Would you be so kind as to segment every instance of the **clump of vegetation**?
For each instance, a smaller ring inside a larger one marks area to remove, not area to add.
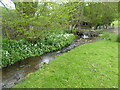
[[[3,67],[4,66],[12,64],[20,60],[24,59],[28,57],[35,56],[37,56],[41,55],[46,52],[49,52],[60,49],[72,43],[72,42],[75,37],[73,34],[69,34],[65,33],[66,34],[60,33],[62,34],[56,34],[54,33],[41,40],[37,40],[36,42],[31,42],[24,39],[19,41],[7,39],[8,38],[4,39],[3,38],[3,42],[2,44],[3,48],[2,53],[2,61],[0,65],[1,66]]]
[[[78,29],[78,30],[87,25],[90,28],[94,27],[103,26],[105,25],[106,27],[112,23],[113,21],[117,19],[118,11],[118,3],[116,2],[99,3],[97,2],[93,3],[87,2],[65,2],[61,3],[53,2],[39,2],[39,0],[37,0],[35,3],[34,0],[31,0],[31,2],[13,2],[15,6],[15,9],[10,9],[2,8],[2,27],[3,33],[6,37],[11,38],[19,38],[36,39],[40,38],[42,35],[41,31],[50,30],[69,30],[65,32],[71,32],[70,30],[75,30]],[[107,8],[107,10],[104,10],[104,8]]]

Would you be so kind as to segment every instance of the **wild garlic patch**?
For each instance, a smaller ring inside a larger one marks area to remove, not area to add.
[[[57,34],[59,33],[53,33],[49,35],[48,36],[41,40],[39,40],[36,42],[30,42],[26,40],[18,40],[20,41],[5,39],[7,38],[3,39],[2,47],[3,45],[2,56],[2,62],[0,66],[2,67],[8,65],[12,64],[20,60],[33,56],[39,56],[46,52],[49,52],[60,49],[66,46],[67,45],[71,44],[73,40],[76,37],[72,34],[62,33]]]

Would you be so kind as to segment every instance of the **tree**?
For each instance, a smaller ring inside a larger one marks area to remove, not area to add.
[[[97,27],[99,25],[105,25],[110,23],[116,19],[117,17],[118,10],[117,12],[118,5],[117,4],[119,3],[115,2],[116,3],[110,2],[98,2],[100,3],[96,2],[98,3],[87,3],[87,5],[84,10],[84,16],[86,16],[92,24],[92,26],[96,26]]]
[[[21,16],[25,18],[28,17],[29,17],[29,18],[34,16],[37,10],[38,4],[37,0],[36,2],[30,1],[32,2],[14,2],[16,10],[18,11]]]

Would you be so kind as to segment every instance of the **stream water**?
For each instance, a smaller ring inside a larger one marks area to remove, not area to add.
[[[79,39],[81,38],[74,40],[72,44],[67,47],[64,48],[58,51],[47,53],[40,56],[32,57],[25,59],[15,63],[16,64],[11,65],[7,67],[2,68],[2,70],[0,70],[2,73],[0,77],[2,77],[2,83],[1,81],[2,87],[3,88],[10,88],[15,85],[23,81],[26,75],[32,72],[36,72],[34,71],[41,69],[43,65],[43,64],[47,64],[52,60],[54,60],[57,56],[66,52],[82,44],[93,42],[97,40],[98,40],[98,38],[86,39]]]

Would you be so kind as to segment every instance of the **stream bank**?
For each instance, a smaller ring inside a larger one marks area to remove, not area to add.
[[[32,72],[36,72],[34,71],[41,69],[43,65],[43,64],[47,64],[52,60],[54,60],[57,56],[66,52],[80,45],[88,43],[94,42],[98,40],[99,40],[99,38],[83,39],[79,38],[75,40],[74,40],[72,44],[70,45],[69,46],[57,51],[44,54],[40,56],[28,58],[15,63],[15,64],[12,65],[4,68],[2,70],[2,88],[10,88],[15,85],[23,81],[26,75]]]

